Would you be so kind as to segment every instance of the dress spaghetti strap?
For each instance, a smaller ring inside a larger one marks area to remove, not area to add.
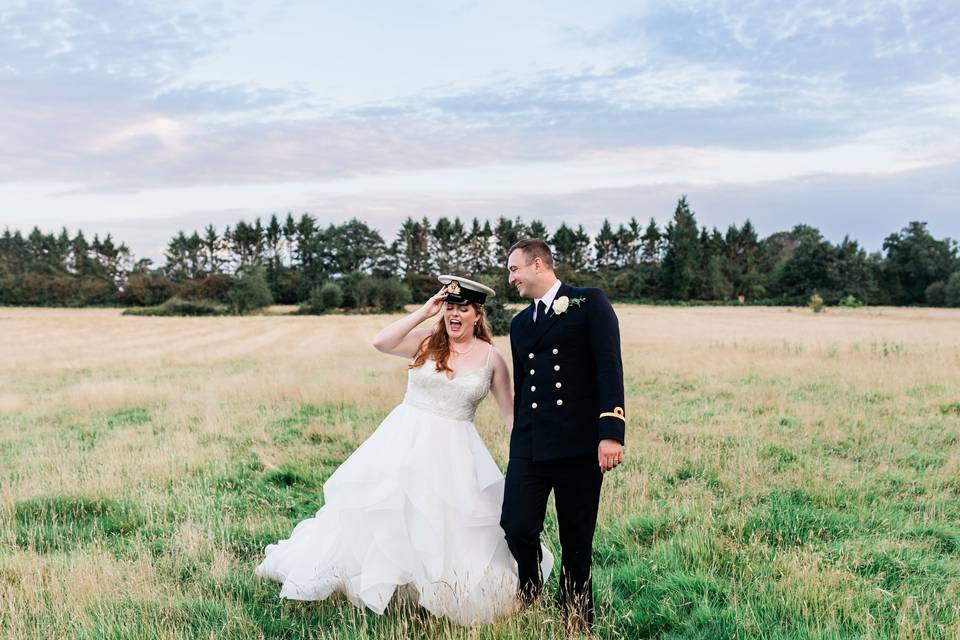
[[[490,357],[494,349],[494,347],[492,343],[487,346],[489,347],[484,366],[489,366]]]

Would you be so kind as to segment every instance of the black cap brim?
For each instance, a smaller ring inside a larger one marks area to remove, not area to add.
[[[462,288],[460,294],[447,293],[445,300],[446,302],[454,304],[469,304],[473,303],[484,304],[487,296],[485,293],[479,292],[470,289]]]

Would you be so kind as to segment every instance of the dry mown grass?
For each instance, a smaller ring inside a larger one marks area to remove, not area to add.
[[[621,306],[620,315],[630,420],[627,463],[606,479],[596,548],[601,637],[960,637],[960,313],[925,309],[804,310],[775,308],[668,308]],[[1,309],[0,314],[0,594],[0,634],[14,638],[55,637],[446,637],[553,637],[560,634],[549,605],[492,627],[464,629],[398,609],[381,620],[338,602],[305,605],[277,602],[275,587],[250,576],[261,547],[320,506],[322,481],[402,397],[406,375],[403,361],[376,353],[368,341],[388,319],[382,316],[171,318],[123,317],[115,310]],[[505,462],[508,438],[489,399],[478,416],[478,429],[499,462]],[[557,547],[552,518],[546,539]]]

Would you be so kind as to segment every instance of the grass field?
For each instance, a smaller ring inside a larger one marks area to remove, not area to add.
[[[620,306],[629,421],[627,462],[605,480],[595,556],[600,638],[960,638],[960,312],[913,309],[810,310],[778,308],[667,308]],[[274,316],[188,319],[124,317],[116,310],[0,309],[0,634],[10,638],[562,638],[550,603],[493,626],[464,629],[397,606],[381,618],[338,600],[318,604],[281,602],[277,585],[252,576],[265,544],[287,536],[293,524],[320,508],[322,483],[403,396],[405,362],[378,353],[368,344],[387,316]],[[478,428],[499,463],[506,463],[507,435],[489,398],[478,416]],[[557,550],[555,520],[548,516],[546,543]]]

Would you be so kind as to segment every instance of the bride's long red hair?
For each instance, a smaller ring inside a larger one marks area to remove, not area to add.
[[[412,369],[423,365],[427,359],[432,359],[436,364],[436,371],[441,372],[453,372],[448,365],[450,354],[450,340],[445,325],[444,315],[442,314],[429,337],[423,341],[414,361],[407,367]],[[474,328],[474,336],[479,339],[492,344],[492,332],[486,316],[484,306],[477,303],[470,304],[477,314],[478,318]]]

